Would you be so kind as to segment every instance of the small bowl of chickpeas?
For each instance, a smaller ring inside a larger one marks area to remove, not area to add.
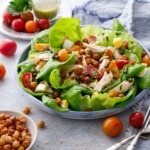
[[[37,136],[37,127],[33,120],[31,118],[24,114],[19,112],[6,110],[0,110],[0,150],[2,149],[3,150],[29,150],[34,144],[36,140]]]

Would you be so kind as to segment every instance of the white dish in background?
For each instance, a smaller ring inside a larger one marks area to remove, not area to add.
[[[9,3],[9,1],[4,2],[1,6],[2,9],[0,9],[0,33],[1,33],[8,36],[12,38],[26,40],[30,40],[38,33],[40,32],[35,33],[31,34],[33,33],[19,32],[17,32],[13,30],[4,24],[2,20],[3,20],[2,18],[2,14],[4,10],[7,6]],[[66,6],[62,5],[61,4],[60,9],[58,15],[50,22],[51,26],[60,18],[65,17],[70,17],[72,16],[72,12],[71,8],[70,8],[65,5]]]
[[[36,140],[37,136],[37,127],[33,120],[28,116],[22,113],[16,111],[8,110],[0,110],[0,114],[3,113],[9,114],[9,115],[17,117],[20,116],[24,116],[26,119],[26,126],[29,130],[31,134],[32,142],[31,140],[30,146],[25,150],[30,150],[34,144]]]

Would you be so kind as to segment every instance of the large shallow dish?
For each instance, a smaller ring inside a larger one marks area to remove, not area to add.
[[[142,91],[131,101],[126,105],[124,107],[118,108],[113,108],[104,110],[89,112],[70,111],[68,112],[58,112],[45,105],[39,100],[31,95],[27,93],[20,87],[22,90],[29,98],[30,99],[27,99],[39,108],[51,114],[52,114],[66,118],[75,119],[94,119],[106,117],[116,114],[117,114],[124,111],[128,109],[134,105],[142,99],[142,98],[148,90],[149,89],[146,89]],[[17,65],[25,60],[26,60],[27,56],[30,49],[30,43],[25,50],[24,50],[20,56],[18,62],[17,60]],[[148,54],[150,57],[150,55],[149,51],[145,48],[138,42]],[[18,70],[16,70],[15,75],[17,79],[18,74]]]

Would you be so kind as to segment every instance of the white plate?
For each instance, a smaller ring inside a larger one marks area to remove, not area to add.
[[[31,40],[37,33],[36,33],[30,34],[32,33],[17,32],[8,27],[3,23],[2,14],[5,8],[8,6],[9,2],[10,1],[7,1],[1,4],[0,13],[0,32],[10,37],[17,39],[27,40]],[[59,13],[56,18],[51,21],[51,27],[59,18],[66,17],[70,17],[72,16],[72,12],[71,8],[70,8],[67,6],[61,5],[60,8]]]

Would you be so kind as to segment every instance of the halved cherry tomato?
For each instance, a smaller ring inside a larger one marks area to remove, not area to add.
[[[95,79],[101,79],[103,75],[102,73],[98,71],[95,67],[90,64],[88,65],[87,66],[87,71],[89,75]]]
[[[32,74],[30,72],[26,72],[22,77],[22,82],[24,87],[28,89],[32,90],[31,86],[30,85],[32,81]]]
[[[133,127],[137,128],[142,126],[144,121],[144,115],[140,112],[135,112],[132,114],[131,115],[129,119],[129,122]]]
[[[88,39],[88,43],[95,43],[96,41],[96,36],[92,35],[90,35]]]
[[[69,57],[67,52],[66,49],[61,49],[58,53],[58,58],[60,62],[64,62],[64,61],[68,60]]]
[[[124,66],[125,65],[129,63],[131,61],[129,60],[122,60],[118,59],[117,61],[116,59],[116,64],[119,69],[122,69]]]
[[[149,67],[150,65],[150,57],[147,55],[146,55],[142,58],[141,62],[144,63],[146,63]]]
[[[119,118],[115,117],[110,117],[105,120],[104,121],[102,125],[102,128],[105,134],[111,137],[113,137],[117,136],[122,132],[123,126],[122,122]]]
[[[0,79],[3,79],[5,77],[6,71],[5,66],[2,64],[0,64]]]
[[[112,72],[114,78],[120,78],[120,73],[115,60],[114,60],[112,61],[111,61],[107,69],[107,70]]]

